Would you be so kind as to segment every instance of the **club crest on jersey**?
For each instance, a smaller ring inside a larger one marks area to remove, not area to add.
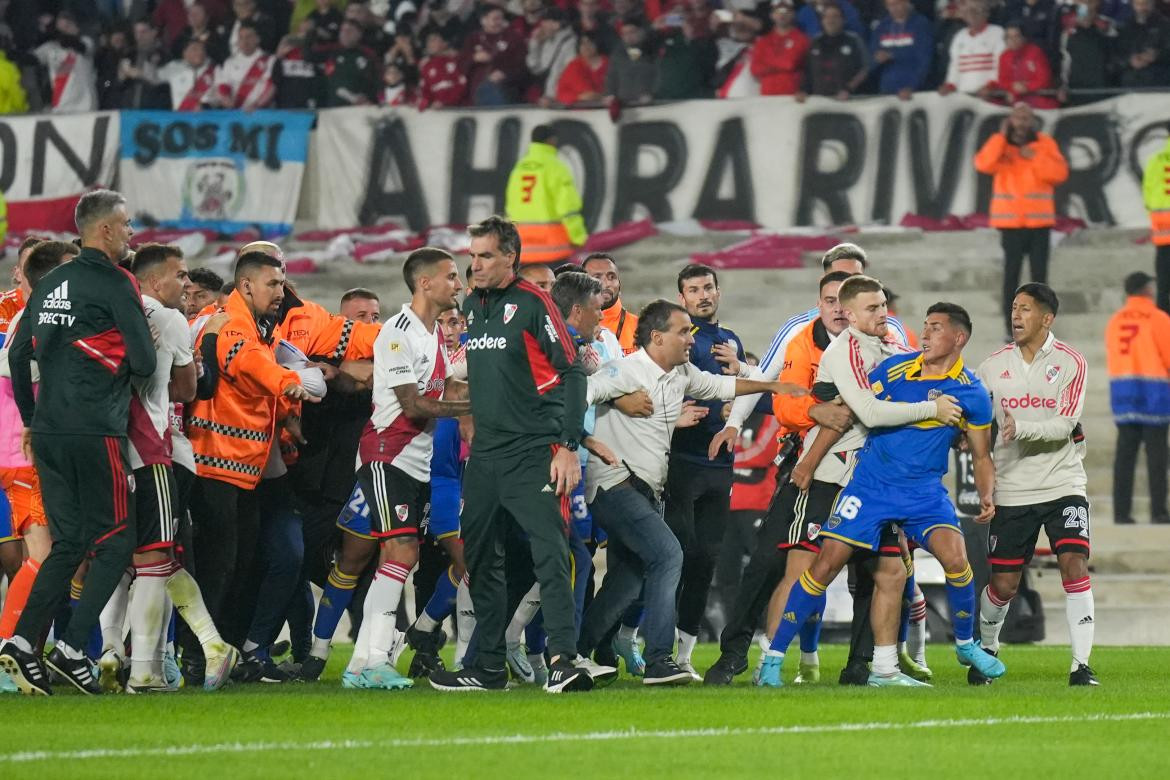
[[[989,535],[989,551],[994,552],[997,546],[998,538],[996,535]]]
[[[409,506],[404,504],[395,505],[395,512],[400,522],[405,522],[409,515]]]
[[[1058,377],[1061,369],[1059,365],[1050,365],[1046,367],[1045,377],[1048,384],[1053,384]]]
[[[504,307],[503,320],[505,324],[509,323],[515,314],[518,308],[516,304],[507,303]]]
[[[817,523],[809,523],[807,533],[808,538],[810,541],[815,540],[819,536],[821,529],[821,525]]]
[[[475,317],[474,311],[468,313],[467,318],[467,322],[468,326],[473,325]]]

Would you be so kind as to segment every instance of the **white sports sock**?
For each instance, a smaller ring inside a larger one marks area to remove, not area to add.
[[[896,645],[890,645],[888,646],[875,646],[872,665],[872,670],[873,674],[886,677],[892,676],[898,673],[897,656],[897,649]]]
[[[246,640],[241,647],[242,651],[246,654],[251,653],[260,647],[259,643],[252,640]]]
[[[921,666],[926,666],[926,618],[927,610],[925,597],[916,589],[914,600],[910,607],[910,621],[907,635],[906,648],[907,652],[914,661]]]
[[[458,587],[456,602],[456,620],[457,636],[454,659],[456,664],[461,664],[476,625],[474,606],[469,589],[469,577],[465,576]]]
[[[990,584],[981,593],[980,604],[979,631],[983,648],[998,653],[1000,646],[999,639],[1003,624],[1010,607],[1010,599],[1004,600],[991,591]]]
[[[800,656],[800,663],[803,665],[819,666],[819,652],[815,651],[808,653],[801,651]]]
[[[163,627],[159,637],[159,645],[157,652],[160,659],[165,657],[169,649],[173,651],[173,647],[168,639],[168,632],[170,620],[174,610],[174,606],[172,601],[167,593],[164,584],[163,599]]]
[[[677,631],[678,643],[677,661],[679,664],[690,663],[693,651],[697,643],[697,636],[680,630]]]
[[[100,615],[99,622],[103,639],[103,652],[113,649],[120,657],[125,657],[124,633],[129,597],[130,586],[133,576],[133,568],[128,568],[121,579]]]
[[[310,655],[321,659],[328,659],[330,652],[331,640],[327,639],[323,639],[313,636],[312,643],[310,651]]]
[[[369,645],[370,621],[364,617],[368,612],[372,587],[367,592],[363,605],[363,616],[353,648],[351,658],[345,671],[355,674],[360,674],[366,667],[367,660],[369,656]]]
[[[541,607],[540,590],[540,583],[535,583],[522,599],[515,612],[505,632],[506,643],[510,646],[522,643],[525,629],[535,616]]]
[[[166,580],[171,570],[171,560],[159,563],[136,565],[134,583],[130,594],[128,615],[130,625],[131,647],[131,679],[142,681],[162,677],[160,639],[165,623],[163,614],[166,598]]]
[[[424,633],[430,633],[439,627],[440,623],[430,616],[424,609],[419,615],[415,622],[415,628]]]
[[[205,655],[226,652],[226,647],[205,604],[198,584],[187,570],[176,565],[166,582],[166,592],[181,617],[195,635],[203,648]]]
[[[370,586],[369,592],[363,610],[363,623],[370,622],[369,651],[365,668],[372,668],[389,663],[390,653],[394,645],[398,605],[410,569],[394,561],[386,561],[380,565]]]
[[[638,627],[636,626],[627,626],[623,624],[618,628],[617,636],[620,640],[633,643],[636,639]]]
[[[1066,616],[1069,628],[1072,657],[1070,671],[1074,671],[1082,664],[1088,665],[1094,639],[1095,627],[1094,617],[1095,605],[1089,577],[1085,576],[1081,579],[1063,582],[1066,593]]]

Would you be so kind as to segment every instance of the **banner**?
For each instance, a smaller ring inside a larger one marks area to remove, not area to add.
[[[0,116],[0,189],[7,201],[9,230],[14,233],[36,230],[67,232],[75,230],[73,211],[78,199],[86,190],[98,186],[110,186],[113,182],[119,137],[119,117],[116,111],[70,115]]]
[[[656,222],[684,219],[752,221],[774,229],[798,226],[897,224],[907,213],[935,218],[986,211],[992,180],[973,171],[972,160],[980,145],[999,128],[1009,109],[966,96],[919,93],[907,102],[890,97],[847,101],[769,97],[679,103],[625,111],[616,125],[605,111],[550,111],[534,109],[420,112],[407,108],[341,108],[320,111],[313,149],[313,166],[299,213],[319,228],[342,228],[394,218],[417,232],[430,225],[465,224],[504,209],[503,195],[508,174],[527,146],[531,128],[540,123],[556,124],[562,156],[572,169],[585,203],[584,214],[591,231],[650,216]],[[1069,180],[1057,190],[1058,212],[1096,225],[1147,226],[1141,195],[1142,165],[1165,142],[1170,110],[1170,93],[1126,95],[1074,109],[1039,113],[1044,131],[1054,136],[1072,166]]]
[[[230,234],[253,227],[266,236],[288,234],[295,216],[307,154],[309,131],[315,118],[311,113],[283,111],[177,113],[160,111],[126,111],[122,112],[120,187],[138,224],[194,229],[203,228]]]

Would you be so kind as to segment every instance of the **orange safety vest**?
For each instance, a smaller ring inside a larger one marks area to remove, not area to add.
[[[638,322],[638,316],[624,308],[619,297],[611,307],[602,311],[600,324],[615,335],[625,355],[630,354],[636,350],[635,339],[635,333]]]
[[[516,227],[521,240],[521,265],[549,263],[567,260],[573,255],[574,248],[570,241],[568,230],[561,221],[542,223],[529,223],[517,222]]]
[[[1010,144],[1004,133],[994,133],[975,156],[974,166],[979,172],[993,176],[993,192],[990,210],[990,223],[992,227],[1003,229],[1050,227],[1055,223],[1054,187],[1068,178],[1068,165],[1053,137],[1038,132],[1036,139],[1025,146],[1035,152],[1031,160],[1021,156],[1021,147]]]
[[[828,334],[819,317],[798,332],[787,348],[779,380],[796,384],[811,390],[814,384],[822,355],[830,342]],[[773,395],[773,411],[782,428],[780,436],[795,432],[802,436],[816,424],[808,415],[810,408],[819,402],[811,394],[798,398],[782,395]]]
[[[312,301],[302,300],[302,305],[291,308],[277,329],[277,338],[290,342],[310,358],[319,357],[335,360],[360,360],[373,358],[373,345],[382,325],[364,323],[331,313],[324,307]]]
[[[259,481],[271,448],[277,416],[278,400],[284,401],[282,394],[289,386],[300,381],[295,371],[285,369],[277,364],[273,344],[262,339],[255,319],[237,290],[229,296],[224,309],[231,317],[219,332],[216,356],[220,377],[214,396],[210,399],[193,401],[188,424],[188,437],[193,447],[198,475],[222,481],[246,489],[254,489]]]

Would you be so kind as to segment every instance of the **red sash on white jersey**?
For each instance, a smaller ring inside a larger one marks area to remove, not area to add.
[[[66,89],[70,78],[73,72],[78,56],[76,52],[71,51],[66,54],[53,78],[52,107],[58,107]]]
[[[179,103],[177,107],[178,111],[193,111],[198,109],[204,96],[212,87],[214,80],[214,66],[208,62],[201,74],[197,75],[192,87]]]
[[[237,91],[234,102],[236,107],[242,108],[251,105],[255,105],[261,102],[271,87],[268,70],[270,56],[262,55],[255,60],[244,76]],[[253,100],[248,101],[257,85],[262,85]]]

